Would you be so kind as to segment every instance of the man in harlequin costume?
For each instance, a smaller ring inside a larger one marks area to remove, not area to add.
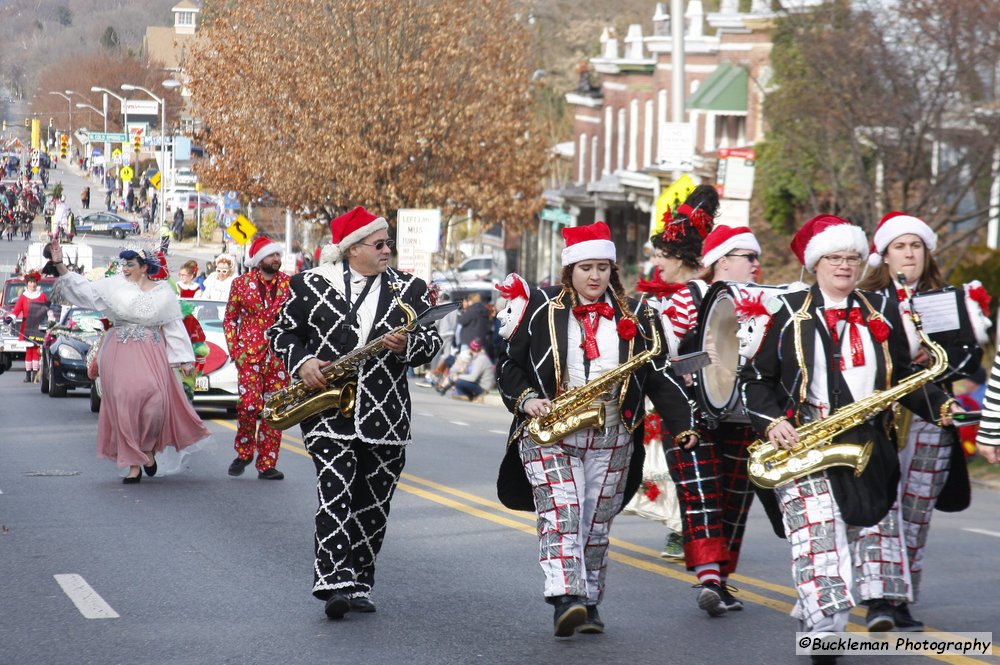
[[[234,445],[237,455],[228,469],[229,476],[240,476],[257,454],[256,465],[259,479],[281,480],[285,475],[275,468],[279,454],[281,433],[258,419],[267,395],[288,385],[288,375],[280,358],[273,354],[264,333],[275,321],[289,294],[289,277],[280,271],[283,246],[261,235],[253,241],[245,264],[250,270],[233,280],[223,324],[229,355],[237,365],[239,381],[238,426]]]
[[[19,339],[24,340],[29,337],[29,328],[37,329],[39,319],[44,317],[44,306],[47,302],[47,298],[39,286],[40,276],[39,272],[30,272],[25,275],[26,288],[19,296],[11,312],[10,321],[17,317],[21,318],[20,334]],[[40,356],[38,344],[33,344],[25,349],[25,383],[31,383],[40,366]],[[40,316],[38,310],[43,310]],[[29,327],[29,322],[34,324]]]

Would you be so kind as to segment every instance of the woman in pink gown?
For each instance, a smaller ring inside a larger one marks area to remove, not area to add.
[[[116,461],[119,468],[130,467],[123,483],[138,483],[144,470],[151,477],[159,471],[155,455],[169,447],[189,453],[193,444],[209,440],[211,435],[188,401],[172,367],[178,367],[185,376],[193,370],[194,356],[176,295],[167,282],[150,280],[162,267],[154,255],[127,250],[120,252],[121,273],[92,282],[68,270],[62,263],[62,248],[53,240],[52,261],[60,276],[57,286],[59,295],[76,305],[102,311],[114,324],[105,334],[96,359],[103,393],[98,425],[98,456]],[[181,458],[173,455],[172,462],[179,468]]]

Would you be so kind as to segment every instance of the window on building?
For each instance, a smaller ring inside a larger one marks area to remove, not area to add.
[[[193,26],[195,22],[195,12],[177,12],[177,24],[187,26]]]

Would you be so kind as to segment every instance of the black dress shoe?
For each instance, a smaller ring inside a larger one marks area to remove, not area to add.
[[[141,469],[139,474],[133,477],[127,476],[122,479],[123,484],[137,484],[141,481],[142,475]]]
[[[376,611],[376,606],[368,597],[358,597],[350,599],[350,607],[351,611],[363,613],[372,613]]]
[[[345,614],[350,611],[351,607],[349,599],[342,594],[333,594],[325,601],[325,613],[328,618],[336,620],[342,619]]]
[[[554,599],[555,610],[554,615],[554,634],[558,637],[565,637],[573,635],[577,628],[587,620],[587,608],[580,597],[576,596],[565,595]]]
[[[258,473],[258,479],[276,480],[280,480],[284,478],[284,474],[280,471],[273,467],[265,470]]]
[[[152,464],[148,466],[143,465],[143,469],[147,476],[151,477],[155,476],[158,470],[158,466],[156,462],[155,457]]]
[[[228,471],[228,475],[233,476],[241,476],[247,466],[253,462],[253,458],[244,459],[237,457],[230,465]]]
[[[585,621],[576,629],[578,633],[593,634],[604,633],[604,623],[601,619],[596,605],[586,605],[587,615]]]

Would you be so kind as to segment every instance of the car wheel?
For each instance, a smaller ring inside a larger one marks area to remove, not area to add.
[[[41,393],[46,394],[49,392],[49,380],[47,356],[43,354],[40,370],[40,387]]]
[[[49,365],[48,379],[49,387],[48,393],[50,397],[65,397],[67,393],[67,389],[63,386],[58,385],[55,380],[54,371],[54,366]]]
[[[101,405],[101,398],[98,392],[96,382],[91,385],[90,392],[90,409],[92,413],[99,413]]]
[[[115,239],[120,240],[124,238],[125,234],[124,230],[120,229],[115,229],[112,231],[112,235]]]

